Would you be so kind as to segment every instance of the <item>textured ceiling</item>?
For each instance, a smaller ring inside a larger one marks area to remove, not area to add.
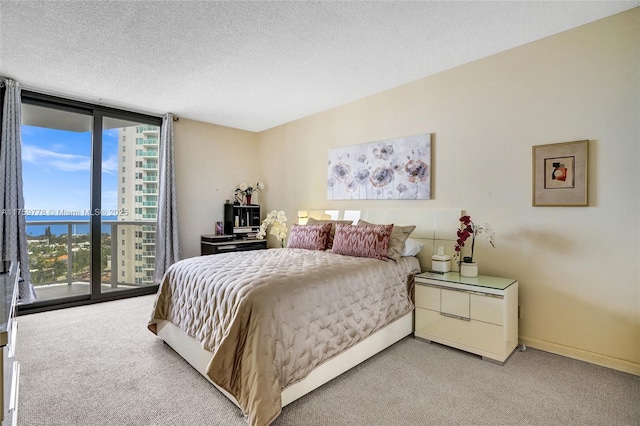
[[[1,1],[0,6],[0,76],[16,79],[24,88],[152,114],[171,112],[178,116],[253,131],[260,131],[404,84],[640,5],[640,1],[496,2],[318,2],[74,1]]]

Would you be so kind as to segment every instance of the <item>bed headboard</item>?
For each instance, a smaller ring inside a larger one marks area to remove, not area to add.
[[[352,220],[355,224],[360,219],[377,224],[412,225],[417,227],[409,237],[421,242],[425,245],[417,256],[420,262],[423,271],[431,269],[431,258],[439,246],[444,246],[444,253],[453,257],[455,243],[457,239],[456,232],[459,228],[459,219],[462,215],[462,209],[406,209],[402,210],[384,209],[356,210],[326,210],[317,209],[298,211],[298,223],[304,223],[310,217],[317,219]],[[452,258],[452,271],[455,265]]]

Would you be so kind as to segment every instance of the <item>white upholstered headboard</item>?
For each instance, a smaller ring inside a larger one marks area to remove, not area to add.
[[[422,271],[431,270],[431,256],[436,253],[439,246],[443,246],[445,254],[449,254],[452,258],[452,271],[454,267],[453,257],[455,242],[457,238],[456,232],[459,228],[459,219],[462,215],[462,209],[405,209],[401,210],[387,209],[355,210],[328,210],[317,209],[313,210],[303,210],[298,212],[299,223],[303,223],[310,217],[317,219],[352,220],[355,224],[360,219],[377,224],[412,225],[416,226],[410,237],[423,243],[424,247],[416,257],[420,260]]]

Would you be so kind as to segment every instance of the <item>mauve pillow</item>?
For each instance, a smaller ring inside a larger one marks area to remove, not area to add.
[[[287,247],[290,248],[299,248],[313,250],[326,250],[328,242],[331,224],[325,224],[303,225],[294,224],[292,227],[289,235]]]
[[[389,249],[387,255],[387,257],[397,262],[401,257],[404,249],[405,242],[416,227],[415,225],[402,226],[394,225],[390,236]],[[361,219],[358,221],[358,225],[371,225],[371,224]]]
[[[336,224],[340,223],[347,224],[351,224],[354,222],[350,220],[343,220],[321,219],[309,218],[306,225],[317,224],[323,224],[328,223],[332,225],[328,241],[327,250],[332,248],[334,236],[336,231]]]
[[[365,257],[383,260],[387,260],[387,256],[390,237],[393,228],[393,224],[387,225],[355,225],[337,224],[332,249],[334,253],[358,257]]]

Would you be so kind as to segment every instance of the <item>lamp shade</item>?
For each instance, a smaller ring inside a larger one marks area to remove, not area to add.
[[[309,214],[308,211],[304,210],[300,210],[299,212],[298,210],[298,224],[303,225],[305,225],[307,222],[309,218]]]

